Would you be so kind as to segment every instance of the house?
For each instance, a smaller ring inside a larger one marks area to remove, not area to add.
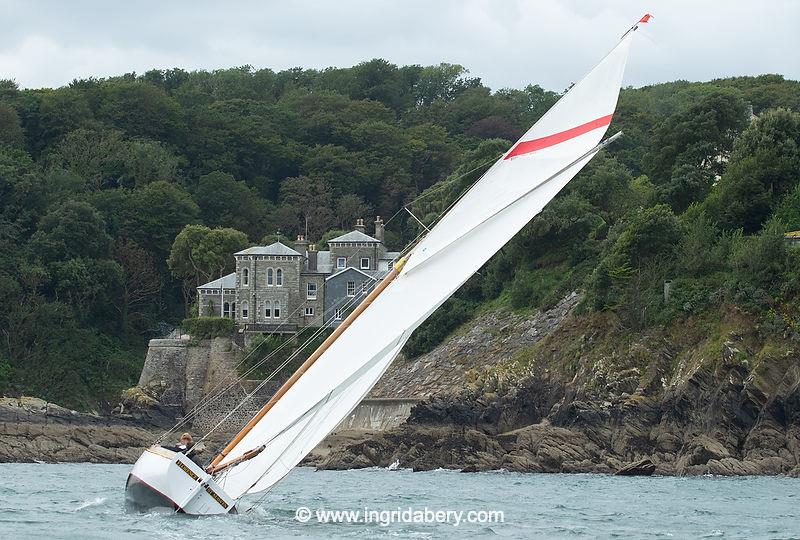
[[[292,247],[277,242],[267,246],[255,246],[235,253],[236,271],[198,287],[199,315],[232,317],[243,332],[295,333],[305,327],[336,326],[363,298],[389,270],[400,253],[387,251],[384,244],[384,223],[378,216],[374,224],[374,236],[366,235],[364,219],[357,220],[354,230],[328,241],[329,250],[319,251],[302,236],[298,236]]]
[[[784,234],[784,239],[786,243],[790,246],[800,246],[800,231],[796,231],[788,232]]]

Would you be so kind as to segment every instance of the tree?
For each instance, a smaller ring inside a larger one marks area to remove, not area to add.
[[[7,105],[0,103],[0,145],[6,145],[14,147],[21,147],[24,143],[24,137],[19,118],[15,110]]]
[[[645,163],[651,178],[656,184],[667,183],[673,176],[673,171],[676,166],[687,165],[697,168],[707,169],[714,174],[721,174],[724,169],[724,164],[729,156],[737,134],[746,127],[747,120],[745,103],[738,91],[730,88],[711,87],[707,89],[688,91],[680,96],[684,101],[679,110],[667,118],[656,127],[652,136],[651,150],[645,155]]]
[[[339,229],[345,229],[353,226],[356,220],[370,215],[372,211],[369,205],[366,204],[361,197],[351,194],[345,194],[336,202],[336,216],[337,224]]]
[[[782,198],[796,187],[798,180],[797,172],[800,168],[800,114],[782,108],[764,113],[745,130],[736,144],[728,168],[707,202],[709,213],[721,216],[720,223],[730,229],[741,227],[748,233],[758,231]]]
[[[199,285],[225,275],[236,267],[233,253],[245,248],[248,244],[247,236],[242,232],[228,228],[219,228],[213,229],[200,225],[187,225],[175,238],[168,260],[168,264],[173,275],[183,281],[183,292],[187,315],[194,292]]]
[[[148,312],[152,310],[152,306],[158,301],[163,285],[163,281],[153,255],[131,240],[124,240],[117,243],[112,250],[113,260],[120,266],[120,293],[115,306],[119,314],[119,322],[121,331],[125,334],[129,331],[132,319],[146,320]]]
[[[334,224],[334,214],[332,207],[331,187],[324,180],[302,176],[300,177],[288,178],[282,182],[280,190],[280,203],[291,208],[296,212],[297,219],[296,226],[291,230],[281,231],[285,233],[303,232],[307,230],[309,238],[318,238]]]
[[[78,258],[97,259],[106,258],[109,253],[112,238],[106,233],[105,223],[99,213],[88,203],[76,201],[67,201],[44,216],[41,221],[38,230],[31,239],[31,247],[34,254],[46,262],[61,261]]]
[[[245,232],[248,236],[256,238],[263,233],[263,220],[268,212],[268,207],[255,190],[249,187],[243,182],[237,181],[231,174],[216,171],[200,177],[195,195],[195,199],[199,207],[204,222],[211,227],[231,227]]]
[[[182,122],[181,106],[161,89],[149,84],[138,82],[119,80],[112,80],[103,85],[103,100],[98,113],[99,117],[132,136],[145,137],[160,140],[169,144],[181,144],[185,128]]]

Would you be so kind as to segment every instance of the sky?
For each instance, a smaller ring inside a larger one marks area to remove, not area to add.
[[[800,0],[459,0],[270,1],[141,0],[126,2],[75,0],[0,0],[0,79],[14,79],[22,88],[61,87],[76,78],[103,77],[157,68],[214,69],[246,65],[277,70],[300,66],[305,68],[346,67],[374,58],[385,58],[396,65],[454,63],[462,65],[492,88],[520,88],[531,83],[559,92],[578,79],[610,50],[624,31],[648,11],[654,18],[638,32],[626,73],[625,85],[638,86],[679,79],[704,80],[728,76],[779,73],[790,79],[800,79]]]

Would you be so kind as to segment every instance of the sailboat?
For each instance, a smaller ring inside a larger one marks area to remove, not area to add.
[[[621,134],[603,140],[615,110],[631,42],[638,26],[651,18],[647,14],[623,35],[617,45],[518,140],[450,209],[393,268],[204,470],[184,454],[155,445],[147,449],[135,464],[126,484],[126,498],[139,508],[166,506],[187,514],[202,515],[234,513],[242,497],[269,489],[281,480],[359,404],[401,350],[413,331],[454,293],[543,208],[600,150]]]

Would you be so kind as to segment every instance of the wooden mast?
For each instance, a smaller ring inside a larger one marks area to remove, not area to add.
[[[321,356],[352,323],[385,289],[400,273],[407,260],[408,256],[404,256],[394,265],[392,269],[377,286],[340,324],[332,333],[279,389],[248,423],[214,459],[206,470],[211,473],[218,472],[217,466],[289,390],[300,378]]]

